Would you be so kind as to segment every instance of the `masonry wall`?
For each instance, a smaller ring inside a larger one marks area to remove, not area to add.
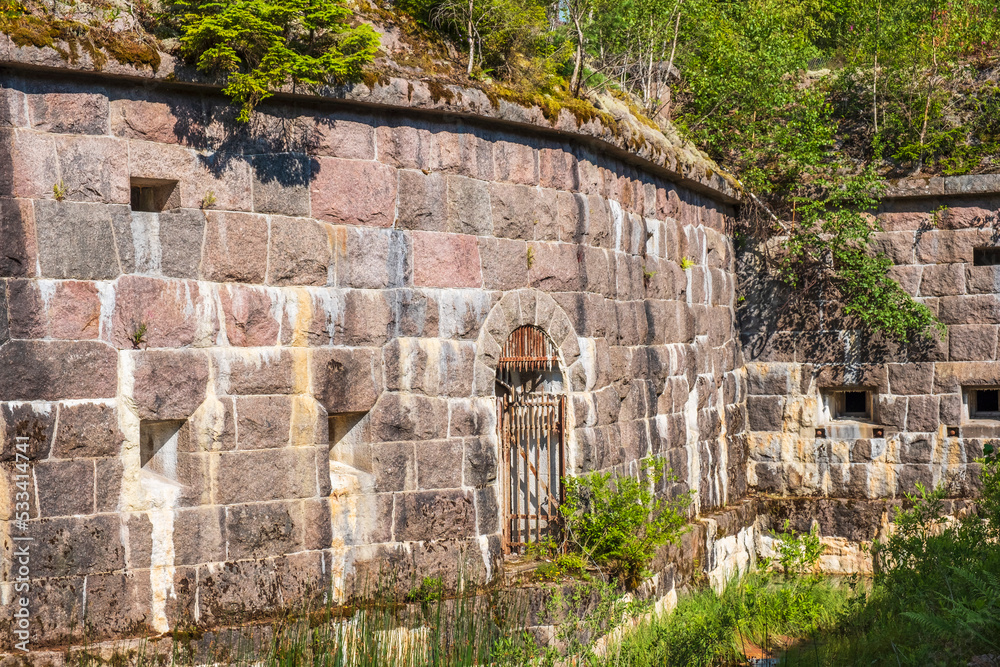
[[[323,103],[264,107],[249,127],[240,126],[223,98],[168,87],[0,72],[0,425],[3,433],[0,527],[8,554],[13,546],[14,438],[27,436],[33,464],[30,533],[41,546],[31,564],[35,648],[243,621],[317,599],[345,600],[387,567],[402,581],[436,570],[495,576],[500,556],[499,463],[494,381],[499,347],[516,326],[539,324],[558,346],[568,400],[569,471],[625,469],[647,454],[666,457],[681,480],[663,493],[695,489],[702,513],[742,498],[746,491],[742,358],[734,321],[734,252],[725,230],[733,212],[724,197],[686,191],[649,164],[612,158],[604,146],[566,135],[399,110]],[[158,186],[175,181],[161,212],[132,211],[129,185]],[[11,602],[13,573],[0,571],[0,597]],[[758,455],[754,480],[766,478]]]
[[[968,390],[1000,386],[1000,365],[996,348],[1000,311],[1000,266],[975,266],[975,248],[998,246],[997,225],[1000,219],[1000,175],[943,178],[919,178],[893,183],[877,217],[884,231],[876,235],[876,245],[895,262],[890,275],[946,324],[946,335],[904,346],[862,334],[842,312],[840,304],[825,300],[792,301],[771,283],[760,280],[761,248],[750,249],[742,260],[750,287],[741,320],[748,384],[749,484],[761,492],[779,495],[880,501],[867,505],[852,503],[848,514],[866,515],[879,508],[869,519],[858,519],[867,540],[875,536],[893,512],[883,499],[901,499],[920,483],[929,489],[943,483],[953,499],[975,496],[984,440],[1000,435],[1000,420],[969,415]],[[855,425],[825,419],[822,408],[824,390],[843,387],[868,389],[875,399],[871,418]],[[827,534],[847,536],[847,526],[830,519]],[[817,428],[826,429],[825,437],[817,437]],[[949,427],[957,429],[958,437],[949,436]],[[884,437],[873,437],[880,426]],[[801,508],[790,511],[801,518]]]

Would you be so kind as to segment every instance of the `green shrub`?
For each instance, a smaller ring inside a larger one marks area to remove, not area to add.
[[[786,520],[783,527],[783,531],[775,536],[778,540],[776,547],[778,554],[778,562],[785,574],[803,574],[814,569],[825,549],[820,540],[818,524],[814,524],[809,532],[797,535],[790,529],[790,522]]]
[[[257,104],[285,85],[313,88],[332,82],[341,82],[360,78],[363,66],[372,61],[378,48],[379,38],[369,25],[350,26],[352,15],[344,0],[235,0],[224,2],[213,0],[166,0],[167,15],[173,16],[181,33],[182,52],[203,72],[225,76],[226,84],[223,92],[240,106],[239,121],[247,122]]]
[[[658,493],[664,482],[676,480],[666,472],[666,462],[646,457],[640,461],[642,476],[594,472],[565,479],[566,498],[560,509],[566,523],[569,537],[589,560],[599,567],[607,567],[612,575],[623,580],[629,586],[636,586],[643,576],[658,547],[675,540],[682,533],[694,495],[689,492],[672,499]]]

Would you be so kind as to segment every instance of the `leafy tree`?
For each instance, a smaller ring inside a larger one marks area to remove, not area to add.
[[[351,13],[343,0],[168,0],[167,9],[175,18],[180,29],[182,50],[203,72],[223,75],[227,81],[224,91],[240,108],[239,121],[247,122],[256,105],[285,85],[316,87],[329,83],[354,79],[359,76],[364,65],[372,61],[378,48],[378,36],[369,25],[350,26]]]

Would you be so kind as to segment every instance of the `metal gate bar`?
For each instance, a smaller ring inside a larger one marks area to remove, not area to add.
[[[504,452],[505,482],[504,504],[506,513],[504,529],[504,550],[508,552],[550,538],[558,544],[562,542],[561,519],[558,508],[563,499],[562,478],[565,473],[564,447],[565,397],[557,395],[530,394],[505,395],[500,398],[498,421],[501,426],[501,444]]]

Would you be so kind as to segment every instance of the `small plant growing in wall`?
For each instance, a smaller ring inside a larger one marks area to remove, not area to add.
[[[206,209],[211,207],[218,201],[213,190],[207,190],[201,202],[201,208]]]
[[[694,496],[690,491],[673,498],[665,497],[662,492],[663,484],[676,481],[662,459],[646,458],[639,462],[641,475],[617,474],[599,471],[565,479],[566,499],[560,507],[570,540],[590,562],[634,588],[648,575],[647,568],[658,548],[669,542],[675,542],[683,532]]]
[[[803,574],[814,569],[825,549],[820,540],[818,523],[814,523],[811,529],[808,533],[797,534],[790,529],[790,522],[786,520],[783,526],[783,531],[775,536],[778,540],[776,547],[778,555],[777,560],[785,575],[796,574]]]
[[[61,179],[59,182],[53,185],[53,192],[54,198],[58,201],[63,201],[66,197],[68,193],[66,187]]]
[[[534,247],[529,246],[527,249],[526,259],[527,257],[527,268],[530,270],[533,266],[535,259]]]
[[[655,276],[657,272],[648,270],[644,264],[643,267],[643,277],[644,287],[648,288],[652,280]]]
[[[680,266],[682,270],[686,270],[694,266],[696,264],[685,256],[681,258]]]
[[[133,349],[137,350],[147,343],[146,338],[148,331],[148,327],[146,323],[142,321],[132,324],[131,328],[126,329],[126,335]]]

